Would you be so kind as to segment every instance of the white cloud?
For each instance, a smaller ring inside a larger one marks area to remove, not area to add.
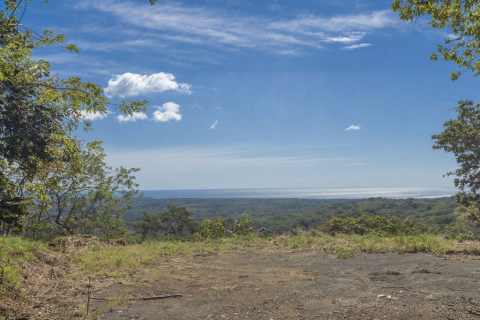
[[[322,49],[324,44],[339,42],[344,43],[350,43],[361,40],[365,35],[376,30],[394,27],[398,20],[394,13],[389,10],[376,11],[357,14],[332,16],[306,15],[301,15],[291,19],[281,19],[269,16],[248,16],[244,14],[208,6],[188,6],[171,2],[158,3],[154,6],[142,5],[129,1],[110,0],[106,1],[97,1],[87,0],[76,7],[92,7],[103,12],[118,16],[122,21],[122,27],[129,24],[138,27],[144,34],[146,29],[154,30],[154,35],[140,35],[142,41],[149,37],[175,42],[181,42],[230,50],[235,49],[265,50],[276,54],[289,55],[300,55],[306,48]]]
[[[322,41],[329,43],[344,43],[346,44],[356,42],[362,40],[363,38],[367,33],[368,32],[351,32],[353,33],[348,33],[344,35],[335,37],[329,37]]]
[[[355,49],[368,47],[372,45],[373,44],[363,43],[362,44],[358,44],[354,45],[346,46],[340,49],[343,50],[353,50]]]
[[[379,11],[375,11],[369,14],[364,13],[355,15],[342,15],[331,17],[322,17],[314,15],[308,15],[302,16],[290,21],[276,22],[271,25],[277,28],[300,33],[320,31],[327,32],[325,31],[336,32],[373,30],[376,29],[381,29],[393,26],[396,23],[398,23],[398,18],[389,10],[383,10]]]
[[[345,131],[350,130],[358,130],[362,129],[360,127],[360,125],[351,125],[351,126],[345,129]]]
[[[159,109],[153,113],[153,120],[157,122],[167,122],[171,120],[179,121],[182,119],[182,115],[179,113],[180,107],[179,105],[173,102],[164,103],[162,107],[158,106],[155,107]]]
[[[129,73],[125,73],[122,75],[117,75],[115,78],[108,81],[108,86],[105,90],[105,94],[109,97],[119,96],[119,97],[124,98],[128,96],[136,96],[140,94],[155,92],[160,93],[171,90],[181,92],[179,93],[191,94],[190,85],[185,83],[177,83],[173,74],[161,72],[150,75],[144,75]]]
[[[108,116],[109,113],[111,113],[107,111],[107,112],[102,114],[98,112],[89,112],[84,110],[80,112],[83,119],[86,120],[90,121],[101,120]]]
[[[121,123],[126,122],[135,122],[138,120],[144,120],[148,118],[146,114],[142,112],[137,112],[130,115],[121,115],[117,116],[117,120]]]
[[[190,107],[192,108],[199,109],[197,110],[203,111],[205,110],[196,103],[195,103]]]
[[[218,123],[218,122],[216,119],[215,122],[211,125],[210,129],[216,129],[216,127]]]

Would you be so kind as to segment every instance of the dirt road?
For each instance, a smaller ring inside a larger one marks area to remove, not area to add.
[[[206,319],[403,319],[480,319],[480,261],[458,256],[438,257],[422,254],[362,254],[350,259],[338,259],[333,256],[308,252],[281,252],[279,253],[233,254],[217,255],[203,254],[192,257],[180,257],[167,261],[158,268],[140,272],[132,278],[111,286],[96,297],[112,299],[108,301],[96,300],[94,304],[102,319],[167,319],[171,320]],[[165,295],[182,294],[181,298],[147,301],[134,301],[127,298]]]

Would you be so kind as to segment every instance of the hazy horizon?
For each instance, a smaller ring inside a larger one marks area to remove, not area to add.
[[[287,198],[310,199],[357,199],[377,197],[396,199],[413,198],[432,198],[449,197],[454,195],[456,190],[452,188],[245,188],[243,189],[206,189],[162,190],[139,190],[147,197],[160,199],[173,198],[260,198],[266,199],[271,198]]]

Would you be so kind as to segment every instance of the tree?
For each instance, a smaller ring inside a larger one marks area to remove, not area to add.
[[[0,13],[0,201],[1,205],[0,222],[4,230],[20,225],[31,204],[25,196],[25,186],[33,181],[39,171],[58,160],[58,148],[78,152],[81,148],[71,134],[82,124],[85,130],[89,130],[91,124],[83,119],[81,112],[86,111],[104,114],[108,111],[107,107],[111,104],[104,94],[101,86],[88,82],[83,82],[77,77],[63,79],[50,73],[50,64],[43,60],[34,60],[30,57],[36,49],[43,46],[62,45],[67,40],[63,34],[54,34],[48,30],[37,33],[21,23],[28,1],[24,0],[3,0],[4,8]],[[128,101],[115,105],[122,113],[129,114],[138,111],[144,111],[147,101]],[[65,51],[80,52],[75,45],[64,45]],[[150,0],[151,4],[155,4],[155,0]]]
[[[239,220],[235,220],[233,224],[230,226],[230,230],[229,230],[232,234],[234,236],[246,236],[254,233],[254,225],[253,221],[248,219],[248,215],[244,212],[240,221]]]
[[[122,167],[114,169],[106,165],[104,161],[105,156],[99,142],[88,143],[85,149],[73,153],[68,150],[58,150],[64,154],[58,156],[61,160],[55,162],[38,172],[33,183],[27,184],[27,189],[31,191],[31,195],[35,200],[35,206],[26,226],[26,234],[32,237],[41,238],[46,238],[54,236],[80,234],[96,234],[105,238],[111,238],[124,235],[126,230],[121,219],[120,212],[127,210],[134,201],[133,197],[138,193],[132,174],[140,169],[126,169]]]
[[[451,71],[451,80],[456,81],[463,71],[471,71],[477,77],[480,73],[480,17],[479,13],[480,4],[478,0],[395,0],[392,4],[392,10],[399,13],[402,20],[407,21],[415,21],[424,16],[431,18],[429,23],[432,28],[445,29],[454,36],[449,36],[443,44],[438,44],[437,51],[430,56],[431,60],[437,60],[439,55],[447,61],[452,61],[459,66],[462,71]],[[454,183],[459,190],[456,196],[457,202],[471,209],[477,207],[477,213],[469,216],[478,223],[480,216],[480,196],[478,192],[480,188],[480,150],[479,146],[480,138],[480,114],[479,105],[474,105],[473,101],[459,101],[459,106],[454,110],[458,112],[457,118],[445,122],[443,132],[431,137],[436,140],[433,149],[443,149],[447,152],[453,153],[459,166],[457,170],[446,174],[456,176]]]
[[[455,109],[458,113],[457,119],[453,119],[445,122],[443,132],[437,135],[433,135],[432,138],[436,139],[434,149],[441,149],[453,153],[460,168],[446,174],[451,175],[456,176],[454,183],[459,190],[456,196],[457,202],[467,207],[473,204],[480,204],[480,196],[478,192],[480,189],[480,104],[474,105],[473,101],[460,101],[459,106]]]
[[[200,232],[196,233],[194,236],[197,241],[209,239],[217,239],[225,237],[226,227],[227,222],[223,217],[218,217],[214,222],[208,219],[205,219],[200,227]]]
[[[399,13],[401,20],[405,21],[416,22],[423,16],[428,16],[430,20],[429,24],[432,28],[445,29],[452,35],[445,39],[444,44],[439,44],[437,48],[437,52],[432,54],[430,60],[437,60],[439,56],[443,57],[445,61],[452,61],[462,69],[470,71],[477,77],[480,73],[480,17],[478,13],[479,7],[479,0],[395,0],[391,6],[393,11]],[[451,71],[451,78],[454,82],[461,75],[462,71]]]
[[[172,204],[167,204],[167,210],[150,215],[145,212],[144,211],[145,219],[139,222],[134,224],[134,226],[142,235],[142,239],[145,239],[150,236],[154,239],[158,239],[161,235],[165,238],[182,239],[191,238],[199,229],[199,223],[190,217],[194,214],[187,210],[185,206],[179,207]]]

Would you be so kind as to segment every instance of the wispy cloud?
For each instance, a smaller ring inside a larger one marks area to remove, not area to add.
[[[190,107],[193,108],[200,110],[200,111],[204,111],[204,109],[197,104],[199,103],[195,103]]]
[[[124,24],[135,26],[143,30],[155,31],[155,36],[174,42],[182,42],[197,45],[223,48],[237,48],[249,50],[264,50],[283,55],[299,55],[303,50],[314,49],[322,49],[326,44],[343,43],[354,43],[360,41],[372,31],[393,27],[398,18],[389,10],[384,10],[352,15],[339,15],[330,17],[314,15],[304,15],[291,19],[276,19],[272,16],[247,16],[240,13],[212,7],[202,6],[187,6],[177,3],[158,3],[154,6],[142,5],[129,1],[118,1],[114,0],[98,1],[87,0],[80,3],[76,8],[94,8],[103,12],[119,17]],[[142,45],[151,45],[150,38],[144,37],[135,39]]]
[[[218,123],[218,122],[216,119],[215,122],[211,125],[210,129],[216,129],[216,127]]]
[[[353,33],[348,33],[342,36],[332,37],[326,38],[324,41],[328,43],[351,43],[359,41],[363,39],[363,37],[368,33],[364,32],[351,32]]]
[[[345,131],[352,130],[359,130],[361,129],[360,125],[351,125],[351,126],[345,129]]]
[[[145,113],[141,112],[137,112],[130,115],[121,115],[117,116],[117,120],[121,123],[126,122],[135,122],[138,120],[146,120],[148,117]]]
[[[297,146],[278,146],[274,147],[265,145],[207,146],[189,145],[191,146],[174,146],[155,149],[137,150],[107,150],[107,163],[112,166],[139,167],[143,169],[136,175],[142,189],[153,189],[218,188],[264,186],[269,181],[278,181],[270,186],[278,186],[287,181],[296,181],[300,187],[308,186],[306,180],[311,180],[311,186],[318,186],[318,181],[326,181],[324,176],[337,171],[332,168],[340,170],[350,170],[356,166],[365,164],[366,158],[354,156],[336,156],[336,150],[339,146],[327,146],[307,147],[302,149]],[[351,149],[350,144],[344,146],[346,151]],[[334,176],[332,182],[339,177]]]
[[[129,73],[125,73],[121,75],[118,75],[114,78],[109,80],[107,88],[105,88],[105,94],[109,97],[119,96],[119,97],[124,98],[128,96],[136,96],[140,94],[156,92],[156,93],[160,93],[171,90],[189,94],[191,93],[189,84],[176,82],[173,74],[160,72],[150,75],[144,75]]]
[[[153,113],[153,120],[157,122],[167,122],[171,120],[179,121],[182,119],[182,115],[179,113],[180,109],[179,105],[173,102],[169,102],[164,104],[162,105],[164,106],[155,106],[158,110]]]
[[[318,36],[326,32],[366,31],[370,30],[381,29],[393,26],[398,20],[390,10],[382,10],[369,13],[365,13],[354,15],[342,15],[330,17],[322,17],[314,15],[308,15],[302,16],[290,21],[283,21],[272,23],[272,26],[276,28],[302,34],[314,34]]]
[[[121,153],[121,159],[126,165],[135,166],[140,166],[147,170],[153,164],[158,167],[164,166],[167,170],[189,171],[187,172],[205,169],[210,169],[244,167],[258,168],[271,167],[286,167],[309,166],[328,165],[342,166],[352,163],[359,163],[360,158],[356,157],[321,157],[311,154],[298,155],[291,154],[281,155],[274,151],[263,148],[261,149],[244,147],[240,148],[234,148],[222,147],[218,148],[210,147],[194,147],[184,148],[176,147],[165,149],[128,152],[128,157],[125,152],[117,153],[110,151],[108,157],[115,158]],[[175,163],[175,169],[171,166]]]
[[[373,44],[364,43],[359,44],[346,46],[341,48],[341,50],[352,50],[362,48],[368,47],[372,45]]]

